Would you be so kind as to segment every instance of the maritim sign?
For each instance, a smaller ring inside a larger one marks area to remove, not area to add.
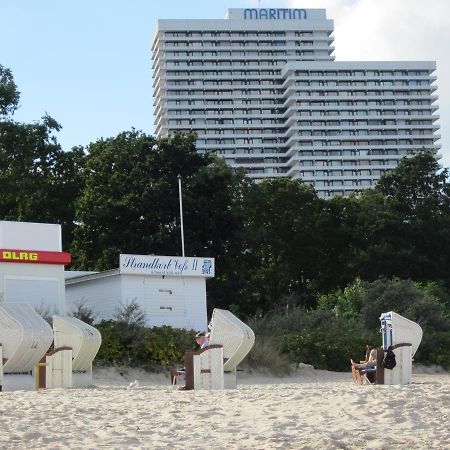
[[[284,20],[288,19],[293,20],[307,19],[307,11],[304,9],[290,9],[276,8],[264,9],[248,8],[244,10],[244,20]]]
[[[214,276],[214,258],[198,257],[159,256],[151,255],[138,255],[120,254],[120,260],[119,271],[123,274],[155,275],[168,276],[185,276],[210,278]]]

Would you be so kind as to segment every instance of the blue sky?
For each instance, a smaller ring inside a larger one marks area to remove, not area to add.
[[[174,0],[121,0],[0,0],[0,63],[12,70],[21,94],[21,107],[15,115],[16,120],[30,122],[38,119],[46,112],[63,125],[57,139],[66,150],[76,145],[85,145],[102,137],[108,137],[133,127],[151,134],[154,130],[151,67],[151,40],[159,18],[223,18],[227,8],[257,6],[258,0],[194,0],[190,2]],[[450,166],[450,149],[446,150],[450,128],[450,24],[450,1],[445,0],[288,0],[261,0],[261,7],[287,7],[326,8],[328,17],[335,20],[336,60],[437,60],[442,152],[442,164],[446,167]]]
[[[21,94],[21,107],[15,114],[15,120],[26,121],[37,120],[46,112],[62,124],[63,128],[57,138],[66,150],[75,145],[85,145],[102,137],[108,137],[133,127],[151,134],[154,130],[153,117],[151,58],[151,40],[159,18],[199,18],[203,17],[222,18],[227,8],[251,5],[251,1],[200,1],[192,7],[188,2],[139,0],[124,1],[112,0],[78,1],[64,0],[0,0],[0,64],[11,69]]]

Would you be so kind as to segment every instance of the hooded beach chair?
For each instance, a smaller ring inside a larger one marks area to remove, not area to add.
[[[377,364],[377,384],[407,384],[411,383],[412,371],[412,360],[421,342],[423,333],[421,327],[416,323],[392,311],[384,313],[380,316],[383,345],[383,351],[386,352],[390,349],[394,352],[396,365],[393,369],[386,369],[381,364]]]
[[[255,340],[255,336],[253,330],[229,311],[216,308],[213,311],[210,327],[210,345],[221,345],[223,348],[223,354],[224,362],[223,366],[224,374],[224,388],[237,388],[236,370],[238,365],[250,351],[254,344]]]
[[[209,346],[195,352],[186,352],[184,360],[185,370],[181,371],[175,369],[171,370],[172,384],[176,384],[176,376],[185,374],[185,389],[214,389],[233,388],[237,387],[236,373],[237,365],[241,362],[251,349],[255,340],[254,331],[229,311],[215,308],[212,317],[209,327],[210,329]]]
[[[3,379],[2,384],[2,389],[8,391],[22,389],[36,389],[35,372],[36,366],[49,348],[53,339],[51,327],[29,304],[19,303],[0,302],[0,342],[2,346]]]
[[[78,388],[92,386],[92,363],[101,345],[101,334],[97,329],[86,323],[74,317],[60,316],[55,315],[53,319],[54,344],[55,350],[60,349],[71,349],[71,365],[70,369],[72,381],[71,382],[71,387]],[[65,364],[66,370],[68,366]]]

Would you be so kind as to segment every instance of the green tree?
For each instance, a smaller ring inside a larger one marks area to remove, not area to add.
[[[20,98],[20,93],[17,89],[11,70],[0,65],[0,116],[6,116],[14,113],[18,106]]]
[[[186,255],[205,256],[215,257],[215,277],[207,281],[208,305],[210,309],[216,307],[229,308],[231,304],[236,304],[236,293],[242,278],[238,274],[241,232],[243,221],[241,204],[243,200],[244,191],[251,182],[242,172],[235,172],[221,159],[212,156],[209,165],[201,168],[196,175],[183,183],[183,199]]]
[[[448,207],[449,201],[450,186],[448,182],[448,169],[441,170],[440,166],[433,151],[424,149],[416,153],[413,157],[407,158],[403,158],[396,168],[382,176],[377,185],[375,190],[380,192],[393,203],[398,210],[407,218],[411,219],[415,218],[426,217],[431,213],[439,212],[441,207]]]
[[[313,189],[297,181],[286,179],[276,179],[250,185],[245,192],[242,204],[244,223],[240,238],[236,240],[239,247],[236,251],[235,277],[240,281],[234,297],[241,313],[252,314],[259,310],[267,311],[277,304],[310,304],[312,296],[312,283],[320,267],[320,240],[316,225],[320,203]]]
[[[360,207],[358,197],[352,196],[347,198],[338,196],[328,200],[321,200],[319,210],[315,224],[318,245],[315,250],[314,256],[318,261],[317,267],[318,269],[314,275],[314,291],[324,293],[329,292],[345,286],[355,278],[354,258],[360,247],[361,241],[360,230],[355,225],[360,214]]]
[[[449,272],[450,237],[448,232],[450,224],[450,205],[448,177],[447,170],[439,171],[439,165],[431,151],[422,151],[413,157],[403,159],[397,168],[382,177],[374,190],[364,192],[359,199],[360,213],[357,217],[354,224],[359,241],[355,243],[359,251],[355,252],[354,263],[355,268],[354,275],[369,280],[374,280],[381,276],[390,277],[410,278],[417,281],[442,280],[449,286],[450,279]]]
[[[79,224],[73,249],[77,259],[76,263],[78,267],[102,270],[117,266],[119,253],[180,255],[181,251],[178,182],[179,174],[183,184],[183,200],[186,256],[211,256],[220,259],[227,251],[231,237],[238,227],[232,215],[232,203],[242,181],[242,175],[237,175],[221,161],[197,153],[195,147],[195,136],[178,134],[158,140],[134,130],[90,145],[85,174],[85,188],[77,204]]]
[[[75,232],[73,251],[75,258],[75,266],[86,269],[104,270],[117,267],[119,253],[158,253],[158,244],[164,241],[163,237],[171,234],[174,225],[168,220],[161,224],[159,218],[161,204],[167,200],[159,195],[160,185],[167,182],[163,179],[155,180],[152,175],[155,153],[152,149],[156,142],[153,138],[133,130],[119,134],[116,138],[101,139],[89,145],[84,174],[84,188],[76,207],[79,224]]]

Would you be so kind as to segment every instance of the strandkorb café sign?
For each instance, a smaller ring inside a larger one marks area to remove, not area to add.
[[[157,256],[153,255],[136,255],[120,254],[120,264],[119,269],[121,274],[136,274],[151,275],[174,276],[214,277],[214,258],[198,257]]]

